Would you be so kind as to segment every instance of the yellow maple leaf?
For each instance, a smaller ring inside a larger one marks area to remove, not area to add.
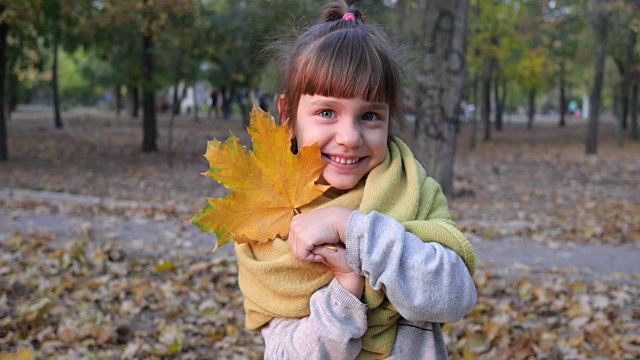
[[[215,140],[209,141],[205,155],[210,165],[210,170],[203,174],[212,178],[232,192],[223,198],[209,198],[206,206],[190,220],[203,232],[214,232],[217,237],[216,249],[221,246],[234,240],[239,243],[252,242],[264,242],[288,234],[291,221],[298,208],[318,198],[329,186],[315,184],[325,166],[317,144],[301,148],[296,155],[291,152],[291,139],[286,125],[277,125],[270,114],[254,106],[248,131],[252,138],[253,152],[241,145],[238,138],[232,134],[225,142]]]

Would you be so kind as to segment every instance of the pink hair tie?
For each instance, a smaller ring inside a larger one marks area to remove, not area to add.
[[[353,23],[357,23],[356,17],[354,13],[348,12],[343,15],[342,20],[348,21],[352,21]]]

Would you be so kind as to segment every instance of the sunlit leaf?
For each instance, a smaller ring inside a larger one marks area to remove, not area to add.
[[[204,232],[214,232],[217,236],[217,248],[233,240],[239,243],[254,241],[261,242],[288,235],[290,222],[298,208],[318,198],[329,187],[315,184],[325,166],[317,144],[300,149],[297,154],[292,154],[290,136],[286,125],[277,126],[271,115],[254,106],[248,131],[252,137],[253,151],[241,145],[238,138],[232,135],[224,142],[216,140],[210,141],[205,156],[209,162],[210,170],[205,174],[231,190],[231,194],[221,198],[209,198],[207,206],[192,218],[192,222]]]

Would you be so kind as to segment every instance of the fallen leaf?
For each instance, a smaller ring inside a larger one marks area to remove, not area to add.
[[[181,352],[185,336],[184,332],[176,326],[166,326],[161,329],[159,341],[167,346],[167,351],[169,354],[173,354]]]
[[[135,358],[137,354],[140,350],[144,342],[141,338],[137,338],[136,339],[128,344],[125,349],[121,356],[122,359],[131,359]]]
[[[62,326],[58,328],[57,332],[58,338],[66,344],[72,344],[76,339],[78,334],[76,329],[70,326]]]
[[[30,360],[35,359],[35,357],[31,350],[23,348],[19,348],[15,353],[8,352],[4,352],[4,351],[0,353],[0,360]]]
[[[173,261],[165,259],[162,259],[157,262],[155,266],[155,270],[158,272],[165,272],[172,271],[176,269],[176,267]]]

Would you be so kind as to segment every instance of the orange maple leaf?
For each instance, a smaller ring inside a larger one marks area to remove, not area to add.
[[[248,131],[252,138],[253,152],[241,145],[238,138],[232,134],[226,141],[209,140],[205,156],[210,165],[210,170],[202,174],[212,178],[232,192],[223,198],[208,198],[208,204],[190,220],[203,232],[214,232],[218,238],[215,249],[233,240],[239,243],[268,241],[288,234],[291,221],[298,208],[318,198],[329,186],[315,184],[325,166],[317,144],[301,148],[296,155],[291,152],[291,141],[286,124],[278,126],[270,114],[254,106]]]

